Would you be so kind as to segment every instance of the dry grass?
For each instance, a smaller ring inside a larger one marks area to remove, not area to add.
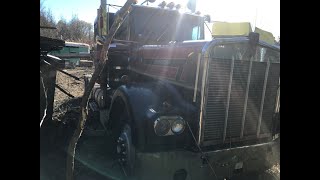
[[[63,88],[66,91],[75,97],[74,99],[78,99],[83,95],[84,89],[84,81],[82,77],[86,74],[89,74],[93,72],[93,68],[84,68],[78,67],[74,69],[69,69],[63,70],[68,73],[73,75],[79,78],[81,78],[81,81],[78,81],[69,76],[62,73],[61,72],[57,72],[56,80],[56,84]],[[79,107],[79,103],[65,103],[74,100],[70,97],[62,92],[58,89],[55,90],[54,107],[54,111],[53,118],[60,121],[62,116],[66,113],[72,111],[77,111],[78,105]]]

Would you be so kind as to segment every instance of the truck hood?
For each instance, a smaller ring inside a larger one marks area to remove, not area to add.
[[[197,40],[195,41],[186,41],[164,45],[145,45],[140,48],[138,54],[139,52],[140,57],[144,58],[145,59],[164,59],[162,60],[169,59],[173,60],[176,59],[187,59],[191,52],[192,53],[200,53],[204,45],[210,41],[201,40]]]

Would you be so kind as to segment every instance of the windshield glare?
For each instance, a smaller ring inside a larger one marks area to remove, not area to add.
[[[198,16],[191,15],[185,14],[181,14],[177,11],[166,11],[161,9],[155,10],[144,8],[146,9],[140,10],[136,10],[132,12],[131,17],[131,21],[133,21],[134,26],[132,30],[132,38],[137,41],[144,42],[144,44],[161,44],[168,43],[171,41],[175,41],[179,42],[187,40],[198,40],[204,38],[203,31],[203,18]]]

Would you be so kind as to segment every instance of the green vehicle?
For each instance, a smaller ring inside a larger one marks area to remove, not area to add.
[[[90,46],[87,44],[83,43],[69,42],[65,42],[65,46],[61,50],[57,51],[53,51],[49,54],[51,54],[60,58],[64,59],[66,64],[65,63],[66,67],[73,68],[80,65],[80,60],[83,59],[89,59],[90,57]]]

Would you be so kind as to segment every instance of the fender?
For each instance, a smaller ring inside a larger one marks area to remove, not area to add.
[[[123,102],[125,107],[126,108],[130,118],[130,122],[128,122],[132,128],[132,135],[133,143],[136,147],[143,150],[146,145],[147,136],[150,136],[150,130],[148,130],[148,120],[153,122],[160,113],[163,102],[170,98],[170,103],[172,106],[170,112],[165,112],[165,113],[178,115],[186,117],[193,115],[197,112],[197,108],[193,105],[185,100],[181,95],[176,88],[167,82],[161,81],[154,82],[139,84],[129,84],[120,86],[114,93],[112,99],[110,110],[112,111],[112,107],[114,104],[116,99],[120,98]],[[108,128],[112,124],[115,119],[110,119],[107,126]]]

